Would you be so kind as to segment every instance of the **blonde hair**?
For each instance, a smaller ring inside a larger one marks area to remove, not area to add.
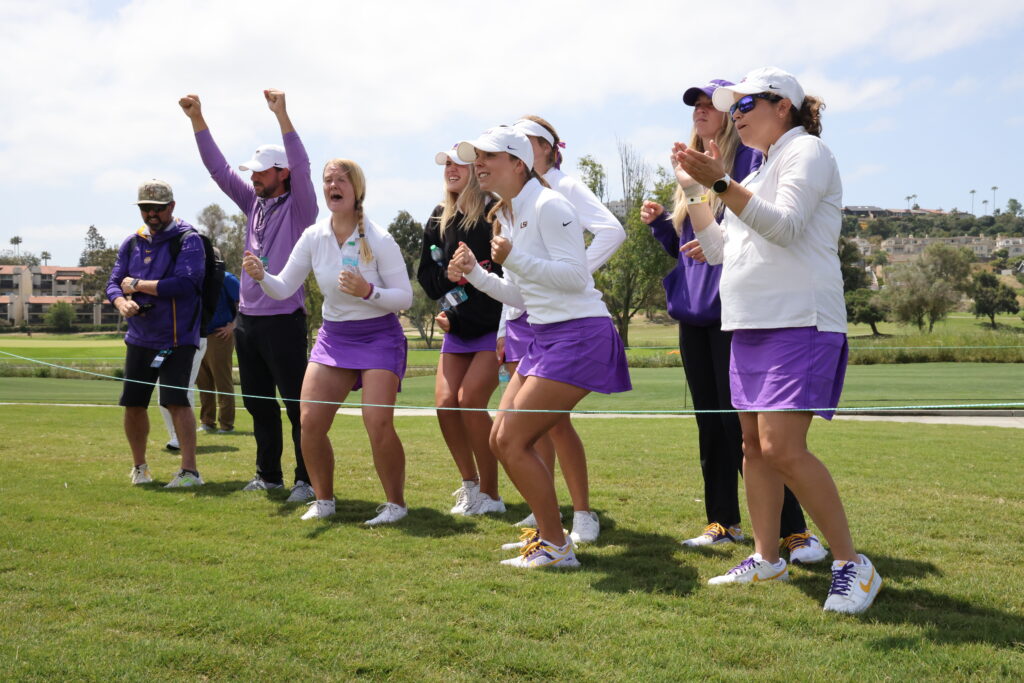
[[[336,166],[347,174],[355,194],[355,204],[354,209],[357,221],[357,228],[360,241],[359,253],[362,260],[368,263],[373,260],[373,254],[365,233],[365,220],[363,206],[366,190],[365,174],[357,163],[348,159],[335,158],[328,160],[324,166],[324,174],[329,167]]]
[[[496,237],[501,234],[501,226],[498,217],[499,213],[507,219],[511,218],[511,208],[509,203],[503,198],[499,197],[498,201],[491,207],[487,214],[487,219],[492,223],[493,233]],[[538,180],[543,187],[550,188],[549,183],[532,168],[527,168],[524,184],[532,179]],[[514,159],[523,160],[513,156]],[[527,165],[523,162],[524,167]]]
[[[720,150],[722,163],[727,172],[732,172],[735,159],[740,144],[740,140],[731,117],[725,114],[722,128],[715,136],[715,141]],[[674,227],[677,233],[682,234],[682,225],[688,213],[688,203],[682,188],[677,185],[673,199],[674,207],[671,218]],[[709,201],[713,214],[718,215],[724,205],[713,190],[708,189]],[[694,127],[688,146],[700,152],[705,152],[703,140],[698,136]]]
[[[439,221],[439,229],[442,239],[448,225],[460,210],[464,216],[457,226],[465,231],[470,230],[484,213],[489,195],[481,189],[474,168],[470,164],[468,168],[470,176],[466,186],[460,194],[449,191],[444,186],[444,195],[441,203],[442,211]]]

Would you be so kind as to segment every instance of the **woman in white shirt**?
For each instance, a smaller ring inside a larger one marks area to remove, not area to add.
[[[841,221],[841,185],[835,157],[820,139],[820,100],[806,96],[794,76],[771,66],[751,71],[741,83],[716,89],[712,98],[716,108],[730,113],[743,143],[765,153],[765,164],[741,184],[728,177],[715,144],[707,155],[676,142],[673,156],[684,172],[681,182],[690,196],[702,186],[712,188],[728,209],[720,226],[705,202],[690,205],[692,223],[708,263],[724,263],[720,286],[723,329],[733,330],[730,382],[733,404],[740,412],[744,446],[744,475],[756,552],[725,574],[711,579],[710,584],[761,582],[788,579],[788,566],[779,556],[779,523],[784,484],[792,490],[825,536],[833,554],[832,585],[823,609],[854,614],[870,607],[882,580],[866,556],[856,553],[840,497],[827,467],[807,449],[806,436],[814,413],[830,419],[839,400],[847,363],[846,318],[838,250]]]
[[[555,190],[569,200],[579,217],[581,227],[594,237],[585,249],[588,272],[593,273],[611,258],[627,237],[622,225],[593,192],[578,180],[561,171],[561,149],[564,145],[554,127],[547,120],[535,115],[526,115],[512,125],[528,137],[532,145],[535,171]],[[598,538],[600,529],[598,514],[590,509],[588,470],[583,444],[567,414],[552,427],[550,432],[538,441],[536,449],[553,474],[556,454],[572,501],[574,512],[570,536],[575,543],[592,542]],[[506,307],[506,334],[499,337],[499,356],[503,356],[512,374],[533,336],[524,311]],[[516,526],[533,527],[537,523],[532,514]]]
[[[459,143],[458,154],[464,160],[473,160],[481,188],[501,198],[490,213],[497,222],[491,257],[503,267],[504,278],[481,269],[468,247],[460,247],[449,264],[451,275],[464,275],[475,287],[510,306],[527,310],[534,338],[504,394],[491,433],[492,448],[537,519],[537,531],[525,544],[520,555],[502,563],[521,568],[578,566],[571,539],[564,537],[552,475],[534,448],[536,441],[592,390],[610,394],[631,389],[623,346],[587,267],[582,230],[575,210],[563,196],[545,187],[534,170],[532,145],[523,133],[503,125],[485,132],[473,142]]]
[[[301,440],[304,458],[316,497],[302,519],[326,518],[336,513],[333,491],[334,457],[328,433],[338,408],[352,390],[364,389],[362,414],[377,471],[388,501],[377,508],[378,515],[365,523],[370,526],[396,522],[408,514],[404,498],[405,454],[393,425],[393,407],[406,366],[407,343],[396,313],[412,304],[412,292],[406,266],[394,238],[363,216],[366,181],[361,168],[352,160],[334,159],[326,163],[323,174],[323,191],[330,216],[304,231],[283,270],[277,275],[267,274],[260,259],[246,251],[242,266],[271,298],[285,299],[301,285],[312,270],[323,295],[323,322],[309,360],[301,391]]]

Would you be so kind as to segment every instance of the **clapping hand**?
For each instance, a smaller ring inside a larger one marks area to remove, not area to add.
[[[249,251],[245,251],[242,263],[243,268],[250,277],[257,281],[263,281],[265,274],[265,269],[261,260]]]

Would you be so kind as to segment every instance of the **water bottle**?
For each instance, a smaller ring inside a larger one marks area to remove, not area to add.
[[[444,266],[444,256],[443,254],[437,245],[431,245],[430,250],[430,254],[433,261],[439,266]]]
[[[353,271],[358,269],[359,261],[359,257],[354,240],[349,240],[342,249],[342,266],[344,270]]]
[[[499,367],[498,376],[500,385],[506,385],[510,380],[510,374],[507,369],[506,365],[503,362]]]

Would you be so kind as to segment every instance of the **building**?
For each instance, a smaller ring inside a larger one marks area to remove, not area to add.
[[[912,235],[906,237],[898,236],[881,241],[881,249],[887,252],[889,261],[895,263],[912,260],[922,254],[930,244],[943,244],[957,248],[965,247],[971,250],[977,259],[989,259],[997,246],[997,239],[991,237],[966,235],[954,237],[916,237]],[[1024,244],[1021,244],[1022,252],[1024,255]]]
[[[52,305],[60,301],[70,303],[76,310],[76,324],[117,324],[119,317],[117,310],[105,299],[99,302],[86,301],[83,296],[82,280],[85,275],[95,273],[96,267],[0,265],[0,324],[20,325],[24,323],[35,325],[44,324],[46,315]]]

